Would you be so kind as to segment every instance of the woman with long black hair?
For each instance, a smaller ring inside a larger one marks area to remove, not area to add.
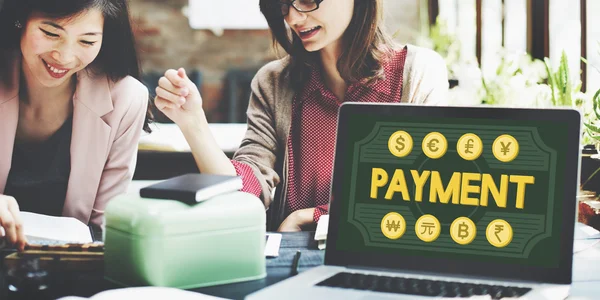
[[[74,217],[87,224],[101,227],[104,208],[110,199],[126,190],[135,169],[138,140],[143,127],[149,132],[148,89],[139,82],[140,70],[126,0],[5,0],[0,15],[0,222],[5,232],[5,238],[20,249],[26,244],[19,212],[28,211],[51,215]]]

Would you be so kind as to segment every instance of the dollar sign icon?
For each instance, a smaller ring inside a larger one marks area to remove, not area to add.
[[[453,221],[450,227],[450,231],[451,237],[457,244],[464,245],[470,244],[474,239],[476,235],[476,227],[473,221],[466,217],[459,217]]]
[[[409,155],[412,150],[413,146],[413,142],[412,138],[408,132],[402,131],[396,131],[389,137],[388,142],[388,149],[393,156],[401,158]]]
[[[405,140],[404,137],[400,136],[396,139],[396,149],[399,151],[403,151],[401,150],[405,149],[405,143],[404,145]]]

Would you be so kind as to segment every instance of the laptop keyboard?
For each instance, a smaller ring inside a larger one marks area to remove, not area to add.
[[[532,289],[528,288],[480,284],[476,284],[446,281],[440,281],[420,279],[397,277],[380,276],[368,274],[341,272],[317,284],[317,286],[322,286],[363,290],[368,290],[380,292],[429,296],[456,297],[468,297],[478,295],[489,295],[494,299],[500,299],[506,297],[520,297]]]

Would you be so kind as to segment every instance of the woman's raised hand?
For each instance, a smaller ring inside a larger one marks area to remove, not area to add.
[[[191,123],[197,121],[200,116],[203,116],[204,112],[202,108],[202,99],[197,87],[187,76],[184,68],[179,68],[178,70],[170,69],[165,72],[164,76],[160,78],[156,90],[155,104],[157,108],[180,127],[186,126]]]

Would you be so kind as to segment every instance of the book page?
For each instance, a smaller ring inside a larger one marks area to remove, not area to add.
[[[85,299],[96,300],[136,299],[166,299],[189,300],[211,300],[226,299],[200,293],[167,287],[131,287],[127,288],[123,288],[104,291],[97,294],[89,298],[70,296],[57,299],[58,300],[81,300]]]
[[[30,244],[36,240],[47,241],[58,241],[68,243],[89,243],[93,242],[91,234],[88,226],[77,219],[70,217],[61,217],[51,216],[28,212],[20,212],[21,220],[22,218],[24,232]]]
[[[325,240],[326,240],[327,236],[328,229],[329,215],[322,215],[319,219],[314,237],[314,239],[318,241]]]

